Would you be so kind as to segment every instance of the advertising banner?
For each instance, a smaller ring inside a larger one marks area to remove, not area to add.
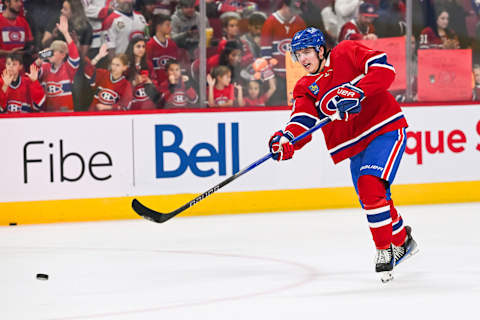
[[[103,197],[128,195],[131,190],[133,171],[132,160],[132,119],[124,116],[107,116],[103,117],[84,117],[20,118],[2,119],[0,128],[1,144],[4,155],[0,169],[0,202]]]
[[[174,113],[112,116],[84,116],[41,118],[22,118],[2,119],[0,145],[5,155],[0,171],[0,202],[93,198],[200,193],[232,175],[268,153],[267,142],[272,133],[284,127],[290,111],[271,111]],[[395,184],[409,184],[480,180],[480,172],[477,168],[480,161],[480,107],[468,106],[418,107],[404,108],[409,126],[406,152],[395,180]],[[326,150],[321,131],[316,131],[312,142],[296,153],[293,160],[282,162],[269,161],[221,190],[225,192],[345,187],[351,187],[349,160],[334,166]]]

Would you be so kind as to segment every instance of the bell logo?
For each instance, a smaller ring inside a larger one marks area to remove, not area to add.
[[[194,145],[190,150],[186,150],[181,145],[184,137],[181,129],[175,125],[169,124],[155,126],[156,168],[156,179],[178,177],[184,174],[188,167],[194,175],[198,177],[209,177],[216,173],[221,176],[227,175],[227,149],[225,123],[218,123],[217,128],[217,147],[208,142],[200,142]],[[231,159],[232,175],[239,171],[239,144],[238,123],[231,123],[231,145],[228,147],[231,152]],[[177,168],[173,170],[166,170],[165,165],[165,154],[172,154],[179,158],[179,164]],[[165,133],[173,136],[173,143],[166,145],[164,139]],[[197,165],[201,162],[203,170]],[[208,163],[213,165],[206,169]],[[219,164],[214,166],[214,163]]]

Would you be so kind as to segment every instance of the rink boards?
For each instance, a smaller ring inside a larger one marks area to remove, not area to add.
[[[267,140],[273,132],[283,127],[289,116],[289,110],[230,111],[204,112],[106,115],[102,116],[83,115],[2,119],[0,144],[4,153],[0,185],[0,224],[98,220],[136,218],[130,207],[131,198],[137,197],[146,204],[160,211],[171,211],[268,153]],[[462,105],[458,106],[405,107],[404,111],[409,123],[407,149],[392,189],[396,204],[413,204],[480,201],[480,105]],[[269,161],[251,171],[187,211],[184,215],[194,215],[301,210],[359,206],[350,178],[348,160],[335,166],[327,153],[321,132],[315,132],[313,141],[296,154],[293,160],[280,163]]]

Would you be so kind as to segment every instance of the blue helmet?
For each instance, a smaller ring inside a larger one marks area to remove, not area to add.
[[[323,33],[318,29],[313,27],[309,27],[305,29],[297,32],[292,39],[290,46],[290,51],[292,58],[295,62],[297,61],[295,53],[297,51],[306,48],[311,48],[309,47],[315,48],[316,51],[319,52],[321,46],[325,46],[325,41]]]

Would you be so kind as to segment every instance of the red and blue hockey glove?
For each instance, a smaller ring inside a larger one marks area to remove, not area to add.
[[[342,85],[335,87],[327,92],[320,100],[317,104],[320,110],[320,112],[334,120],[341,119],[345,121],[351,120],[354,117],[361,111],[361,101],[364,97],[364,92],[359,88],[347,83],[342,84]]]
[[[270,151],[273,155],[273,159],[278,161],[283,160],[287,160],[292,158],[294,153],[294,148],[290,141],[291,141],[290,137],[284,134],[281,129],[273,134],[269,141],[269,145]]]

